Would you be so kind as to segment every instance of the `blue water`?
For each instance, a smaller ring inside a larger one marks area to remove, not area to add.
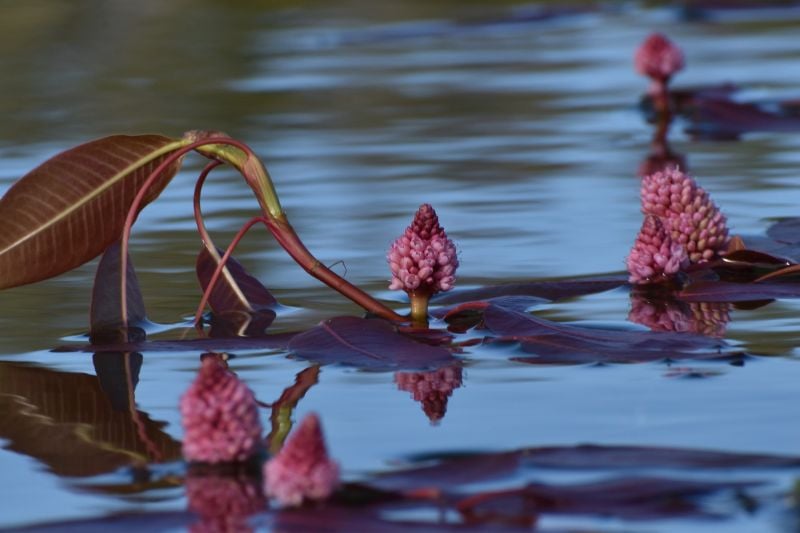
[[[0,67],[15,74],[0,81],[4,121],[0,125],[0,193],[27,171],[64,148],[117,132],[175,134],[195,128],[219,129],[250,144],[268,166],[290,220],[314,254],[352,282],[405,311],[404,297],[389,291],[385,252],[422,202],[432,203],[460,252],[459,287],[620,272],[640,223],[637,169],[648,152],[652,132],[636,105],[648,82],[632,71],[632,52],[653,28],[666,32],[686,51],[687,69],[674,80],[677,86],[731,81],[743,86],[740,99],[800,98],[798,11],[686,22],[671,8],[650,9],[641,4],[513,25],[480,23],[514,16],[510,7],[457,3],[380,6],[355,1],[336,4],[228,7],[205,1],[190,6],[152,6],[139,12],[114,3],[99,7],[91,18],[78,7],[7,6],[9,16],[0,17]],[[741,367],[719,362],[648,363],[625,365],[532,366],[510,361],[514,346],[465,348],[463,386],[454,391],[442,421],[433,426],[408,392],[397,390],[393,375],[328,366],[294,412],[295,421],[313,410],[321,415],[331,452],[350,481],[392,468],[411,455],[456,451],[501,451],[519,447],[591,444],[665,446],[793,455],[800,453],[797,351],[800,303],[786,299],[755,310],[732,310],[725,340],[754,356]],[[124,467],[93,476],[60,475],[33,445],[21,446],[17,417],[23,404],[45,424],[61,425],[33,397],[0,390],[0,528],[99,516],[118,511],[181,510],[187,505],[181,483],[130,493],[86,489],[87,485],[132,484]],[[753,132],[736,141],[694,141],[677,124],[671,132],[672,149],[686,156],[690,170],[727,216],[733,233],[760,234],[778,217],[798,216],[800,133]],[[49,370],[55,399],[71,397],[71,376],[96,374],[89,354],[51,353],[50,348],[79,341],[86,330],[94,264],[52,280],[0,293],[0,372],[19,380],[9,363],[29,363]],[[175,326],[190,318],[199,299],[193,264],[200,245],[191,216],[192,179],[204,163],[196,156],[137,223],[131,247],[151,320]],[[335,315],[359,315],[361,310],[304,273],[261,229],[255,229],[235,255],[287,306],[270,331],[301,331]],[[722,522],[699,519],[629,521],[593,516],[544,516],[539,526],[621,531],[794,531],[789,493],[800,470],[778,469],[745,475],[768,483],[757,491],[764,505],[750,515],[725,500],[715,503],[728,514]],[[136,406],[176,441],[182,437],[177,400],[196,374],[199,352],[145,353],[136,393]],[[214,172],[205,189],[204,211],[217,242],[225,243],[257,208],[247,187],[230,170]],[[629,296],[623,288],[542,306],[535,312],[552,320],[621,328],[645,328],[628,322]],[[287,358],[283,351],[257,350],[238,353],[230,365],[262,401],[274,401],[308,363]],[[549,471],[536,481],[564,482],[592,478],[595,474]],[[675,371],[688,368],[708,377],[687,379]]]

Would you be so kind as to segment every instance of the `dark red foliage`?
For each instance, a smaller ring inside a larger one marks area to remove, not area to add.
[[[388,322],[378,319],[365,319],[353,317],[337,317],[323,322],[319,325],[295,336],[289,343],[288,348],[293,356],[322,364],[340,364],[368,370],[434,369],[456,361],[447,348],[420,343],[398,332],[396,328]]]

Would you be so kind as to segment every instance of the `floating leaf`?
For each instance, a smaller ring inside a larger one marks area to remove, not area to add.
[[[490,299],[505,296],[531,296],[553,301],[607,291],[625,285],[627,281],[627,275],[546,281],[489,286],[470,290],[452,291],[433,298],[432,302],[438,305],[446,305]]]
[[[56,155],[17,181],[0,200],[0,289],[31,283],[58,275],[91,260],[120,238],[128,210],[140,188],[151,172],[173,152],[186,143],[157,135],[126,136],[118,135],[93,141]],[[145,197],[144,205],[156,198],[178,170],[180,163],[176,162],[163,172]]]
[[[534,483],[522,488],[482,493],[463,499],[456,505],[468,521],[476,521],[482,523],[501,521],[521,522],[526,517],[533,519],[542,514],[613,516],[619,518],[642,520],[691,516],[720,516],[715,512],[705,510],[699,504],[697,498],[724,491],[738,491],[758,485],[752,482],[724,482],[685,480],[661,478],[621,478],[569,485],[554,485]]]
[[[127,324],[124,318],[125,314],[121,308],[120,281],[121,256],[119,240],[106,250],[98,266],[94,281],[90,314],[90,339],[93,344],[111,344],[129,342],[140,342],[145,340],[145,332],[140,326],[146,319],[145,306],[133,265],[129,257],[127,262],[126,283],[127,299]]]
[[[369,370],[432,369],[457,361],[446,348],[419,343],[397,332],[396,328],[386,321],[375,319],[365,319],[354,317],[337,317],[323,322],[319,325],[294,337],[289,343],[289,350],[297,357],[323,364],[340,364]]]
[[[678,299],[688,302],[740,302],[757,301],[787,298],[800,298],[800,283],[778,282],[735,283],[733,282],[716,281],[712,282],[701,282],[693,283],[675,295]]]
[[[667,332],[603,330],[557,323],[491,304],[484,312],[484,325],[496,338],[489,340],[519,342],[523,352],[535,354],[535,357],[515,357],[511,360],[534,364],[576,364],[596,362],[611,362],[624,363],[653,361],[665,359],[713,359],[730,357],[729,347],[722,341],[699,335]]]

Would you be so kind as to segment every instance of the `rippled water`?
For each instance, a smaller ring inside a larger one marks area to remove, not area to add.
[[[423,201],[433,204],[460,253],[459,287],[619,272],[640,224],[637,169],[648,153],[652,131],[636,107],[647,82],[632,71],[632,51],[653,28],[665,31],[686,50],[688,69],[676,78],[677,86],[729,81],[742,86],[742,100],[797,98],[800,93],[799,11],[753,11],[703,20],[683,20],[676,9],[629,4],[623,9],[592,9],[543,21],[526,20],[514,7],[475,3],[376,5],[366,2],[226,5],[209,1],[86,6],[29,2],[10,7],[0,23],[0,66],[3,70],[0,133],[0,191],[54,153],[90,139],[121,132],[178,135],[189,129],[217,129],[249,143],[268,165],[290,220],[314,254],[353,282],[404,310],[404,298],[387,290],[386,249]],[[356,479],[414,454],[586,443],[667,446],[796,455],[800,452],[797,351],[800,303],[786,299],[755,310],[733,310],[725,338],[755,356],[740,367],[718,363],[677,364],[709,377],[688,380],[666,364],[546,367],[510,362],[503,348],[476,346],[464,349],[464,385],[452,393],[444,420],[433,426],[407,392],[397,390],[393,375],[327,367],[294,413],[319,412],[333,453],[348,479]],[[53,347],[76,341],[86,332],[93,263],[55,279],[0,293],[0,415],[1,527],[72,518],[93,518],[115,511],[184,509],[183,487],[166,485],[145,490],[87,490],[86,485],[131,484],[122,459],[95,470],[80,467],[80,458],[48,450],[57,434],[22,432],[28,417],[44,416],[66,433],[101,427],[104,415],[65,422],[54,415],[76,389],[100,396],[91,355],[50,352]],[[672,149],[686,156],[690,169],[728,216],[733,233],[760,234],[777,218],[799,215],[800,133],[751,133],[736,141],[693,141],[678,124],[671,132]],[[151,320],[176,326],[192,315],[199,298],[193,263],[200,245],[191,216],[192,179],[204,162],[195,156],[157,202],[145,210],[134,231],[132,250]],[[274,332],[301,330],[333,315],[360,315],[360,310],[301,271],[263,230],[255,229],[236,255],[289,309],[271,326]],[[786,499],[798,470],[763,473],[770,504],[750,514],[740,511],[720,522],[688,519],[630,523],[602,518],[545,518],[541,526],[589,527],[604,531],[791,531],[796,524]],[[199,352],[145,353],[136,394],[138,410],[163,423],[164,449],[173,450],[182,434],[176,403],[198,367]],[[246,186],[228,170],[211,176],[204,203],[209,229],[225,243],[258,208]],[[542,306],[536,314],[555,320],[631,329],[628,291],[619,289]],[[264,402],[274,400],[307,364],[270,351],[241,353],[231,365]],[[578,474],[542,473],[542,479],[571,480]]]

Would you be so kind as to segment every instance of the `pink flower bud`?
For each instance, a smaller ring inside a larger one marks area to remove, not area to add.
[[[462,369],[458,366],[447,366],[434,371],[422,372],[396,372],[394,378],[398,389],[410,392],[415,401],[421,402],[423,410],[433,424],[445,416],[448,400],[454,390],[460,387],[462,383]]]
[[[629,282],[636,284],[656,283],[667,280],[688,264],[686,253],[681,245],[673,242],[661,221],[657,216],[647,214],[631,251],[627,259],[627,266],[629,273]]]
[[[661,33],[653,33],[640,45],[635,54],[634,61],[635,67],[638,72],[655,80],[666,81],[675,73],[684,68],[684,57],[681,50]]]
[[[707,261],[721,255],[725,250],[729,240],[729,236],[725,218],[704,190],[689,176],[676,168],[669,168],[644,177],[641,186],[642,212],[646,215],[654,215],[659,217],[670,234],[672,241],[679,244],[683,247],[692,263]]]
[[[423,204],[417,212],[412,223],[392,245],[387,255],[392,275],[392,279],[389,288],[395,290],[401,289],[407,292],[420,291],[430,294],[450,290],[455,283],[455,271],[458,266],[457,252],[454,244],[447,236],[444,230],[439,224],[438,218],[433,208],[428,204]]]
[[[218,355],[203,358],[201,367],[195,380],[181,398],[180,407],[185,435],[183,445],[183,453],[187,460],[196,462],[213,463],[244,461],[251,457],[258,449],[260,442],[261,427],[255,395],[235,374],[228,370],[224,361]]]
[[[339,465],[329,458],[320,424],[319,418],[313,413],[306,416],[287,440],[279,453],[264,465],[264,490],[266,495],[275,499],[283,505],[292,506],[300,505],[305,501],[324,500],[330,496],[339,484]]]

